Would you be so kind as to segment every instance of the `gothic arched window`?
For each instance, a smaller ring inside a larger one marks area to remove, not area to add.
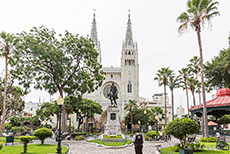
[[[130,81],[129,81],[127,85],[127,91],[128,93],[132,93],[132,85]]]

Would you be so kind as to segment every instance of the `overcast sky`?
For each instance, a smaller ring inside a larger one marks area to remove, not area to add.
[[[134,40],[137,41],[138,45],[140,72],[140,96],[152,101],[152,95],[156,93],[163,93],[163,87],[158,87],[158,83],[154,79],[157,71],[163,67],[169,67],[177,73],[182,67],[186,67],[192,57],[199,55],[197,39],[196,33],[191,29],[186,33],[179,37],[177,30],[180,24],[175,21],[182,12],[186,10],[186,4],[187,0],[132,0],[65,0],[67,1],[53,0],[1,0],[0,3],[1,8],[0,11],[1,18],[0,23],[0,31],[5,31],[9,33],[17,33],[23,31],[27,31],[34,26],[37,27],[43,25],[48,28],[52,28],[58,33],[63,33],[67,30],[72,33],[84,36],[90,35],[93,16],[93,9],[96,9],[96,18],[98,34],[98,39],[100,40],[102,53],[102,66],[120,66],[120,62],[122,46],[122,42],[125,38],[128,16],[128,10],[130,10],[133,34]],[[218,8],[221,15],[212,19],[212,29],[208,28],[208,24],[206,24],[204,29],[201,34],[202,40],[204,61],[208,61],[218,54],[221,49],[228,47],[228,39],[230,28],[230,12],[229,8],[230,4],[230,0],[219,0]],[[38,101],[40,96],[48,102],[49,96],[47,92],[41,92],[33,90],[26,98],[26,101]],[[182,104],[186,109],[185,91],[179,89],[174,91],[175,97],[175,101],[176,107]],[[0,68],[1,72],[4,68],[4,59],[0,59]],[[213,92],[207,95],[207,100],[211,99],[211,94],[216,94]],[[190,105],[192,102],[192,98],[190,93]],[[5,74],[1,73],[1,77]]]

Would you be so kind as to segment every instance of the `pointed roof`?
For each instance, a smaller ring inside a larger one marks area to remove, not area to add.
[[[133,39],[132,28],[131,23],[130,14],[128,14],[128,19],[127,28],[125,41],[125,45],[133,45],[134,44]]]
[[[98,41],[97,32],[97,28],[96,24],[95,13],[94,14],[92,25],[90,38],[92,39],[95,45],[97,45]]]

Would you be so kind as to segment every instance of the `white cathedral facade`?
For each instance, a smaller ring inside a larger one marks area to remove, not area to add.
[[[128,16],[127,28],[124,41],[123,41],[121,49],[121,62],[120,67],[103,67],[102,69],[105,74],[105,78],[101,87],[100,87],[94,92],[89,94],[85,94],[84,97],[92,100],[99,103],[102,107],[105,113],[106,108],[111,105],[110,101],[107,95],[109,90],[112,83],[117,87],[118,93],[117,105],[120,111],[119,116],[120,123],[125,118],[126,112],[124,109],[126,103],[127,105],[130,99],[139,102],[139,71],[138,54],[138,50],[137,43],[133,41],[132,27],[131,23],[130,14]],[[101,59],[102,54],[100,46],[100,42],[97,35],[97,29],[95,15],[94,13],[93,23],[92,21],[91,37],[95,45],[95,49],[99,52],[98,60],[101,64],[102,57]],[[106,113],[103,114],[95,116],[95,120],[101,123],[105,123]]]

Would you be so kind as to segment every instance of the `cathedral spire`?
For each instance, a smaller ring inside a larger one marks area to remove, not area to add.
[[[134,45],[133,39],[132,28],[131,23],[130,14],[128,14],[128,19],[127,28],[125,41],[125,45]]]
[[[95,13],[92,15],[94,15],[92,25],[90,38],[91,38],[96,46],[98,43],[97,30],[96,21],[95,17]]]

